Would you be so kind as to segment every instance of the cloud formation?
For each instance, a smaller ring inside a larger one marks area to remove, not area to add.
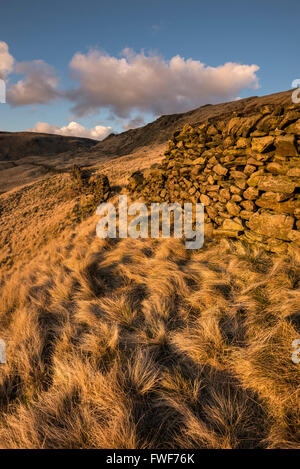
[[[215,67],[207,66],[199,61],[190,59],[186,60],[178,55],[166,61],[161,56],[138,54],[126,48],[119,59],[98,50],[93,50],[86,54],[76,53],[70,63],[71,75],[79,84],[78,88],[67,93],[68,98],[74,102],[73,110],[76,115],[80,116],[103,109],[110,109],[113,113],[122,118],[128,117],[132,111],[150,112],[156,115],[184,112],[201,105],[235,99],[243,88],[258,88],[258,80],[256,73],[260,68],[256,65],[246,65],[229,62]]]
[[[1,41],[0,42],[0,79],[4,79],[8,74],[12,72],[14,65],[14,60],[13,56],[9,53],[9,49],[7,44],[5,42]]]
[[[9,52],[8,44],[0,41],[0,76],[6,79],[11,73],[23,75],[23,78],[7,87],[6,101],[13,106],[22,106],[49,103],[59,98],[71,101],[74,114],[78,117],[104,110],[110,112],[112,119],[119,123],[125,130],[137,127],[144,124],[145,114],[149,116],[184,112],[208,103],[212,104],[236,99],[244,88],[258,88],[257,72],[259,68],[256,64],[248,65],[229,62],[215,67],[208,66],[197,60],[181,58],[178,54],[168,61],[157,55],[147,55],[143,52],[137,53],[129,49],[124,49],[119,57],[115,57],[98,50],[91,50],[86,54],[76,53],[69,64],[71,75],[77,87],[63,90],[59,89],[59,80],[55,69],[42,60],[18,63]],[[86,136],[101,139],[108,127],[97,126],[89,130],[75,122],[61,128],[44,123],[37,123],[47,126],[55,132],[64,132],[68,135],[74,131]]]
[[[72,121],[66,126],[60,127],[43,122],[37,122],[34,128],[30,129],[27,129],[27,131],[43,133],[55,134],[67,136],[72,136],[89,138],[97,140],[102,140],[106,137],[112,132],[112,128],[99,125],[89,129],[74,121]]]
[[[54,68],[41,60],[33,60],[35,61],[19,63],[15,66],[15,73],[24,75],[25,78],[10,86],[7,93],[7,101],[14,106],[20,106],[36,104],[45,104],[61,96],[61,93],[57,90],[58,80]]]

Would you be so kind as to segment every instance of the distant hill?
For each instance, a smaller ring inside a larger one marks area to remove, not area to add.
[[[197,124],[209,119],[229,117],[233,112],[245,114],[253,111],[258,106],[265,104],[285,104],[291,101],[291,90],[261,97],[251,97],[231,102],[214,105],[206,105],[185,113],[162,116],[150,124],[118,134],[112,134],[100,142],[91,139],[30,132],[0,132],[0,161],[17,160],[26,156],[52,156],[67,152],[80,153],[91,150],[93,154],[119,156],[131,153],[139,147],[164,143],[170,138],[175,130],[183,128],[184,123]]]
[[[162,116],[150,124],[134,129],[116,135],[112,134],[102,141],[98,143],[93,147],[92,151],[108,155],[123,155],[131,153],[139,147],[143,147],[149,145],[165,143],[172,135],[174,131],[182,128],[187,123],[196,125],[208,120],[219,119],[229,117],[235,112],[244,115],[252,112],[258,107],[267,104],[279,104],[283,105],[291,102],[291,91],[287,91],[260,97],[251,97],[231,102],[214,105],[208,104],[185,113]]]
[[[6,161],[17,160],[26,156],[46,156],[55,155],[69,151],[88,150],[92,148],[97,142],[97,141],[91,139],[75,137],[69,137],[58,135],[29,132],[0,132],[0,161]]]
[[[142,127],[126,131],[119,134],[112,134],[100,142],[92,139],[31,132],[0,132],[0,193],[28,184],[55,173],[68,172],[73,165],[96,167],[106,162],[109,175],[112,169],[110,159],[126,156],[127,160],[126,167],[135,165],[138,159],[140,167],[150,165],[163,156],[164,146],[171,137],[175,130],[181,130],[186,123],[197,125],[208,120],[227,119],[235,113],[240,116],[250,114],[256,111],[260,106],[268,104],[291,104],[291,90],[262,97],[252,97],[221,104],[213,105],[208,104],[185,113],[162,116],[153,122]]]

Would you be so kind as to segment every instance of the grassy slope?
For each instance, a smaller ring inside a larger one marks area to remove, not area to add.
[[[69,176],[66,172],[59,175],[53,175],[42,180],[0,195],[0,264],[1,270],[14,269],[17,264],[23,260],[28,260],[35,256],[37,251],[52,239],[58,237],[66,228],[74,225],[79,221],[74,212],[75,206],[84,206],[87,198],[72,193]],[[108,160],[96,166],[93,170],[106,174],[109,178],[110,182],[118,191],[127,181],[127,176],[135,170],[146,168],[161,160],[163,155],[163,146],[156,146],[135,153],[112,160]]]
[[[7,365],[0,365],[0,447],[88,448],[201,447],[231,448],[242,447],[300,447],[300,415],[299,394],[300,368],[291,361],[291,342],[299,336],[300,254],[296,252],[291,258],[284,258],[250,249],[239,243],[206,241],[204,248],[197,252],[188,252],[179,240],[144,240],[100,241],[95,234],[97,217],[93,216],[78,225],[69,216],[78,198],[68,197],[68,176],[56,176],[19,193],[13,192],[2,206],[7,239],[11,240],[8,262],[3,265],[0,281],[0,335],[7,343]],[[114,167],[115,183],[122,184],[125,169],[123,161]],[[40,203],[31,205],[38,198]]]
[[[6,280],[0,299],[0,334],[7,342],[8,363],[0,367],[0,399],[3,412],[0,421],[0,446],[12,448],[93,448],[199,447],[204,448],[300,447],[300,415],[299,394],[300,368],[291,362],[291,342],[300,334],[296,316],[299,308],[300,257],[297,253],[291,258],[281,258],[247,248],[239,243],[208,243],[198,252],[187,252],[180,240],[141,240],[103,241],[95,236],[96,217],[92,217],[76,228],[66,230],[60,239],[50,242],[45,250]]]

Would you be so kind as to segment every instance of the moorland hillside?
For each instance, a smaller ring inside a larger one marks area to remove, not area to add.
[[[0,364],[0,448],[300,448],[300,365],[292,361],[292,342],[300,337],[299,303],[300,297],[300,251],[296,244],[289,250],[270,252],[260,245],[240,238],[206,236],[203,248],[194,251],[185,249],[184,241],[177,239],[101,239],[96,236],[95,206],[102,200],[116,202],[120,191],[131,190],[131,199],[144,196],[138,185],[132,190],[130,174],[146,169],[153,177],[151,165],[181,160],[164,155],[168,138],[188,139],[193,130],[206,122],[215,127],[218,121],[248,117],[267,105],[284,107],[290,105],[290,91],[263,98],[252,98],[216,106],[206,106],[179,118],[163,131],[161,127],[153,141],[141,138],[142,129],[111,137],[89,148],[89,157],[61,154],[46,159],[53,162],[65,158],[57,174],[46,169],[44,174],[16,182],[14,187],[0,195],[0,338],[6,341],[6,364]],[[135,143],[121,144],[130,135],[135,136]],[[253,139],[266,136],[242,136],[252,146]],[[85,167],[72,169],[73,164],[81,161]],[[213,207],[217,202],[207,192],[203,194],[211,199]],[[274,140],[268,150],[275,156]],[[289,192],[296,201],[298,191]],[[295,177],[271,173],[275,177]],[[158,190],[153,196],[165,197]],[[297,222],[293,212],[293,229]],[[119,144],[120,154],[114,153]]]

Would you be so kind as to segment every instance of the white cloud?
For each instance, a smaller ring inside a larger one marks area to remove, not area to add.
[[[25,76],[24,80],[20,80],[15,84],[11,85],[7,93],[7,101],[14,106],[21,106],[33,104],[45,104],[59,97],[60,94],[57,88],[58,84],[58,80],[54,68],[41,60],[33,60],[35,61],[18,63],[15,68],[15,72]]]
[[[24,75],[24,79],[19,80],[17,83],[11,85],[7,91],[7,102],[14,106],[20,106],[32,104],[45,104],[55,99],[61,95],[57,88],[58,84],[58,79],[54,68],[49,65],[42,60],[35,60],[28,62],[17,63],[14,58],[9,52],[8,44],[0,40],[0,78],[7,78],[8,75],[12,73]]]
[[[9,49],[7,44],[5,42],[1,41],[0,42],[0,78],[3,79],[10,73],[12,72],[14,65],[14,60],[13,56],[9,53]]]
[[[137,54],[126,48],[119,59],[101,51],[93,50],[86,54],[76,53],[70,63],[72,77],[79,82],[78,88],[66,93],[70,100],[74,102],[73,111],[79,116],[104,108],[109,109],[121,118],[128,117],[132,111],[151,112],[156,115],[188,111],[201,105],[208,103],[212,104],[233,99],[245,88],[258,88],[258,80],[256,73],[260,68],[256,65],[246,65],[229,62],[215,67],[207,66],[199,61],[190,59],[186,60],[178,55],[166,62],[162,57],[153,55],[147,56],[143,53]]]
[[[27,131],[43,133],[58,134],[58,135],[71,136],[82,137],[89,138],[97,140],[102,140],[106,137],[112,132],[112,128],[99,125],[89,129],[76,122],[72,121],[66,126],[60,127],[43,122],[37,122],[34,128],[30,129],[27,129]]]
[[[76,53],[70,63],[71,76],[79,84],[75,89],[59,91],[58,86],[59,82],[55,68],[41,60],[19,63],[14,60],[5,42],[0,42],[0,77],[6,77],[12,72],[23,75],[22,79],[10,85],[7,90],[7,102],[14,106],[22,106],[36,104],[46,104],[58,98],[70,100],[73,104],[73,112],[78,116],[103,110],[110,111],[114,118],[120,120],[124,129],[134,128],[144,123],[140,117],[131,117],[138,114],[157,115],[184,112],[208,103],[212,104],[236,99],[244,88],[258,88],[258,79],[256,73],[260,68],[256,65],[246,65],[229,62],[215,67],[207,66],[199,61],[175,56],[168,61],[157,55],[147,55],[143,52],[137,53],[129,49],[124,49],[120,57],[115,57],[98,50],[92,50],[86,54]],[[103,131],[94,129],[96,137]],[[81,126],[81,132],[92,132]],[[67,125],[62,131],[72,132]]]

